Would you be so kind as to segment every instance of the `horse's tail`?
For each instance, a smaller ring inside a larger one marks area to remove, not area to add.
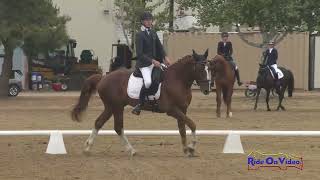
[[[288,69],[289,75],[288,90],[288,96],[291,97],[292,97],[292,95],[294,88],[294,77],[293,73],[289,70]]]
[[[222,87],[222,92],[223,98],[225,105],[227,102],[227,98],[228,88],[224,87]]]
[[[74,107],[71,113],[72,120],[74,121],[81,122],[80,115],[87,107],[88,105],[88,103],[92,95],[96,90],[97,85],[103,76],[100,74],[94,74],[85,80],[82,87],[80,96],[78,100],[78,102]]]

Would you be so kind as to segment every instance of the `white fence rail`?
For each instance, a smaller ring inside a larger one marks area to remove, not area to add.
[[[244,153],[243,148],[241,142],[240,136],[303,136],[320,136],[320,131],[262,131],[240,130],[197,130],[196,132],[197,136],[228,135],[224,146],[223,153]],[[50,137],[46,153],[53,154],[66,154],[65,146],[63,139],[63,135],[87,135],[91,134],[91,130],[24,130],[20,131],[0,131],[0,136],[50,136]],[[129,136],[175,136],[179,135],[179,130],[125,130],[124,133]],[[111,130],[101,130],[98,135],[117,135],[115,131]],[[187,134],[190,135],[191,131],[187,129]]]

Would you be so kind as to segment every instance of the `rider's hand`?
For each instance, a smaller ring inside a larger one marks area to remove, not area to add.
[[[171,64],[171,63],[170,59],[166,56],[164,60],[164,64],[167,66],[170,66]]]
[[[152,62],[153,63],[155,67],[159,67],[160,68],[161,67],[161,63],[156,60],[153,59]]]

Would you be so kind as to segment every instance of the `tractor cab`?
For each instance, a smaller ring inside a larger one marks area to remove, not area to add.
[[[132,60],[136,59],[131,57],[133,56],[133,55],[128,45],[119,43],[117,44],[112,44],[112,51],[110,63],[109,72],[111,72],[118,69],[122,67],[129,69],[131,69],[132,65]]]

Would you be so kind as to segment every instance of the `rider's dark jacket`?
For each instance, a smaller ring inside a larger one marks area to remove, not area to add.
[[[265,63],[266,65],[270,66],[274,64],[277,64],[278,54],[277,49],[273,48],[271,52],[271,54],[268,48],[265,52],[265,59],[264,57]]]
[[[224,57],[232,57],[233,50],[232,43],[228,41],[229,42],[226,42],[225,46],[223,41],[220,41],[218,44],[217,50],[217,54],[224,56]],[[226,59],[229,60],[228,58]]]
[[[152,59],[154,59],[162,63],[164,58],[166,54],[162,45],[156,32],[151,29],[148,34],[147,29],[143,31],[138,32],[136,36],[136,49],[137,59],[136,68],[140,68],[150,66],[152,63]]]

